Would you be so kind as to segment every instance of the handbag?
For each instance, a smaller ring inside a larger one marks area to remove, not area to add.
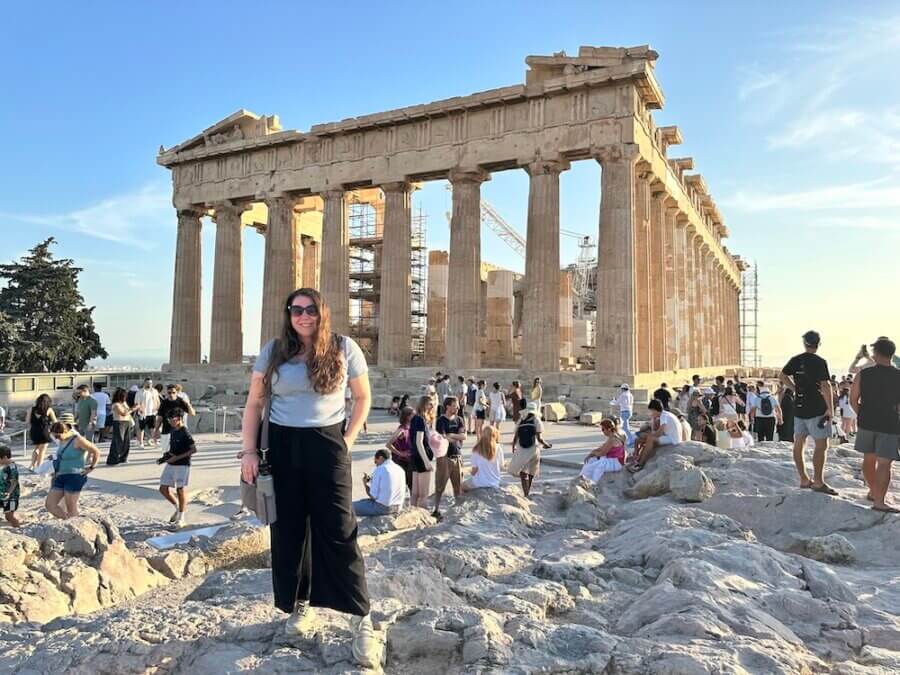
[[[259,463],[259,473],[254,483],[247,483],[241,476],[240,485],[242,506],[255,514],[258,520],[264,525],[269,525],[275,522],[277,517],[274,486],[274,482],[268,457],[269,447],[269,435],[270,395],[267,401],[261,423],[261,429],[258,443]]]
[[[434,459],[445,457],[447,454],[449,446],[449,442],[443,435],[433,432],[429,434],[429,445],[432,451]]]

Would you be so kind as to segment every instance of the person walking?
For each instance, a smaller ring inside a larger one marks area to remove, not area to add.
[[[279,336],[265,344],[255,362],[242,423],[241,471],[244,482],[254,483],[260,470],[257,436],[265,410],[269,420],[269,445],[267,461],[273,477],[277,518],[270,526],[274,601],[277,608],[290,615],[284,629],[290,635],[306,635],[315,627],[314,607],[326,607],[351,616],[353,658],[363,667],[375,667],[382,662],[383,646],[374,634],[363,558],[357,540],[357,522],[352,507],[351,450],[372,405],[366,358],[354,340],[332,332],[329,307],[317,289],[303,288],[293,291],[283,303],[283,319]],[[344,389],[349,382],[354,400],[352,417],[345,426]]]
[[[138,445],[142,447],[149,447],[156,422],[156,417],[160,402],[160,398],[158,393],[154,387],[152,379],[148,378],[144,380],[143,387],[136,393],[135,398],[138,414]],[[144,438],[145,431],[148,436],[146,444]]]
[[[776,427],[783,423],[781,407],[778,402],[767,387],[763,386],[755,397],[753,405],[749,411],[750,420],[757,434],[757,441],[773,441]]]
[[[100,442],[104,441],[104,430],[107,425],[107,414],[111,404],[110,396],[104,391],[101,383],[95,382],[93,385],[94,392],[90,395],[97,403],[96,414],[95,441]]]
[[[542,436],[543,426],[539,416],[540,407],[538,401],[532,400],[526,406],[525,414],[516,427],[512,443],[512,450],[513,454],[508,467],[509,473],[520,478],[522,488],[524,496],[528,499],[534,478],[539,474],[541,448],[550,449],[552,445],[544,441]]]
[[[867,498],[873,502],[872,508],[877,511],[896,514],[900,513],[899,509],[887,503],[886,497],[891,481],[892,463],[900,458],[900,414],[900,371],[891,365],[892,359],[896,352],[895,342],[885,338],[880,338],[872,345],[872,355],[875,365],[860,370],[854,380],[848,400],[857,414],[858,429],[855,441],[855,450],[864,453],[863,472],[869,491]]]
[[[20,484],[18,467],[13,459],[11,450],[8,446],[0,445],[0,508],[3,512],[5,519],[10,526],[16,528],[21,526],[22,522],[17,515],[20,497]]]
[[[132,415],[133,409],[127,405],[127,392],[121,388],[117,388],[113,394],[111,410],[113,421],[112,438],[107,459],[107,465],[114,465],[127,462],[131,442],[133,419]]]
[[[793,442],[794,418],[794,392],[789,388],[782,385],[779,398],[779,406],[782,411],[782,423],[777,426],[778,440],[788,442]]]
[[[538,415],[542,414],[542,402],[543,394],[542,379],[539,377],[534,378],[532,387],[530,393],[530,397],[528,402],[534,402],[538,405],[537,412]]]
[[[489,395],[490,424],[499,430],[502,422],[506,419],[506,397],[498,382],[494,382],[492,386],[492,390]]]
[[[625,434],[627,443],[629,447],[634,445],[635,438],[630,429],[629,422],[632,416],[634,400],[633,395],[628,384],[623,383],[620,387],[620,393],[610,404],[619,408],[619,417],[621,421],[622,430]]]
[[[841,428],[846,440],[852,435],[855,435],[857,431],[857,415],[850,402],[850,392],[853,384],[842,383],[840,388],[841,394],[838,401],[841,417]]]
[[[98,406],[97,401],[91,396],[88,385],[80,385],[76,391],[76,402],[75,407],[76,427],[79,434],[93,440],[93,435],[96,428],[96,424],[98,416]]]
[[[55,413],[51,405],[52,401],[48,394],[42,393],[36,398],[34,406],[26,413],[25,423],[29,430],[29,438],[34,447],[31,459],[30,470],[34,471],[44,460],[44,454],[51,439],[50,428],[57,420]]]
[[[49,492],[45,501],[45,507],[54,517],[65,520],[79,515],[78,502],[81,493],[87,481],[87,475],[95,468],[101,453],[91,441],[76,432],[68,422],[58,421],[51,426],[51,435],[58,441],[59,446],[54,465],[54,475]]]
[[[159,483],[159,492],[176,509],[168,521],[174,529],[181,529],[186,525],[185,515],[187,500],[186,490],[189,485],[191,458],[197,451],[196,445],[185,424],[183,407],[169,406],[164,409],[161,405],[160,415],[164,415],[169,431],[167,435],[168,441],[164,446],[166,451],[157,463],[164,464]],[[171,488],[175,489],[175,497],[171,493]]]
[[[827,362],[816,353],[822,339],[816,331],[809,331],[802,336],[805,351],[790,359],[779,375],[781,382],[795,392],[793,457],[799,476],[801,488],[808,488],[833,496],[839,494],[823,480],[828,441],[831,435],[831,420],[833,416],[833,393]],[[815,447],[813,459],[814,475],[811,481],[805,469],[804,452],[807,436],[814,439]]]

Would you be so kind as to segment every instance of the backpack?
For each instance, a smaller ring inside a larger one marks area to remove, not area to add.
[[[517,429],[517,445],[521,448],[528,448],[534,446],[537,433],[536,428],[535,419],[533,415],[530,415],[520,423]]]
[[[772,415],[773,409],[771,398],[769,395],[764,395],[766,396],[760,397],[759,406],[762,416],[768,417]]]

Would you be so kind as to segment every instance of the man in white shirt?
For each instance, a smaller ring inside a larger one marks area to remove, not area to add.
[[[635,472],[641,470],[656,453],[658,447],[678,444],[681,439],[681,426],[677,417],[672,413],[664,409],[662,404],[659,400],[655,399],[650,401],[648,408],[651,419],[652,430],[645,432],[637,458],[629,465],[629,471]]]
[[[97,403],[97,418],[95,430],[97,443],[103,440],[103,431],[106,425],[107,409],[111,404],[111,400],[108,394],[102,390],[102,385],[99,383],[94,383],[94,392],[91,396]]]
[[[610,404],[619,407],[619,416],[621,420],[622,427],[626,435],[626,441],[628,446],[633,446],[635,438],[630,429],[629,422],[632,415],[634,400],[629,385],[623,383],[620,388],[620,394]]]
[[[374,458],[376,468],[371,477],[364,475],[363,479],[368,498],[353,502],[353,507],[356,515],[361,517],[372,516],[379,516],[398,513],[403,505],[406,494],[406,483],[404,470],[392,461],[390,449],[381,448],[376,451]]]
[[[6,412],[4,408],[0,405],[0,431],[4,430],[6,426]]]
[[[135,397],[135,403],[138,408],[139,423],[138,432],[138,442],[141,447],[144,447],[144,432],[147,431],[152,435],[153,430],[156,422],[156,416],[160,403],[160,398],[158,392],[153,387],[153,381],[148,377],[144,382],[142,389],[138,391]]]

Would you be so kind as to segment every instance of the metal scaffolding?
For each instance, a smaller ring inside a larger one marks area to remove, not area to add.
[[[741,323],[740,328],[741,350],[741,364],[745,367],[761,367],[761,356],[758,350],[758,311],[759,305],[758,282],[758,267],[755,261],[753,265],[746,267],[742,272],[742,288],[740,296],[740,309]]]
[[[411,342],[411,349],[413,360],[420,360],[424,358],[426,329],[427,301],[428,254],[425,235],[427,223],[427,216],[420,204],[413,214],[411,226],[411,319],[412,323]]]

